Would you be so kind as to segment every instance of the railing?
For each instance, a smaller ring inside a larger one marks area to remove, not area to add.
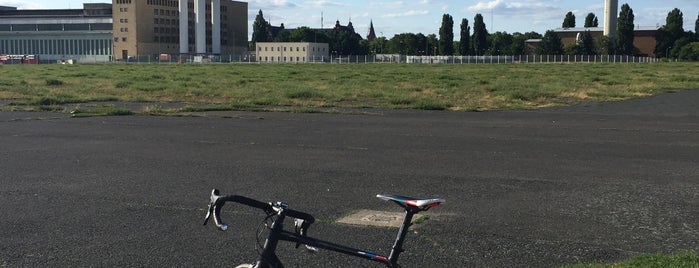
[[[228,64],[304,64],[313,63],[336,64],[377,63],[430,64],[511,64],[534,63],[647,63],[660,62],[661,58],[641,57],[622,55],[525,55],[503,56],[416,56],[392,54],[338,56],[334,55],[305,58],[289,58],[285,61],[280,61],[276,58],[260,62],[255,57],[247,54],[237,55],[198,56],[190,55],[184,56],[167,54],[139,56],[129,57],[125,60],[114,60],[110,57],[105,56],[95,57],[79,57],[64,56],[58,61],[54,57],[48,58],[48,56],[40,57],[42,63],[53,63],[70,60],[78,64],[105,63],[152,64],[207,64],[211,63]]]

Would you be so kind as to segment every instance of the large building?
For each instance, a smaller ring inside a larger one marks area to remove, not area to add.
[[[241,55],[246,53],[248,44],[247,3],[227,0],[112,0],[112,4],[106,3],[84,4],[82,9],[24,10],[13,7],[0,6],[0,54],[27,55],[36,55],[43,62],[70,59],[80,62],[104,62],[137,58],[154,58],[162,54],[175,55]],[[180,13],[180,3],[185,11]]]
[[[659,29],[658,27],[637,27],[634,31],[634,46],[633,55],[647,57],[655,57],[656,39]],[[580,35],[585,33],[588,30],[594,39],[597,40],[603,36],[605,32],[604,28],[595,27],[593,28],[560,28],[554,30],[561,39],[562,45],[576,44]]]
[[[112,9],[110,4],[84,4],[84,9],[36,10],[19,10],[13,7],[0,7],[0,54],[23,55],[35,55],[43,62],[70,59],[86,62],[103,62],[110,61],[113,53],[112,36]]]
[[[161,54],[218,55],[244,54],[248,48],[247,3],[225,0],[113,0],[114,27],[114,41],[115,59],[120,60],[136,57],[149,56]],[[184,13],[185,2],[187,7]]]

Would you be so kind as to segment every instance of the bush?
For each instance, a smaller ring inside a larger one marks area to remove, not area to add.
[[[49,86],[61,86],[65,83],[63,81],[55,79],[50,79],[46,80],[46,85]]]
[[[699,42],[694,42],[689,44],[682,47],[679,54],[678,58],[682,60],[695,61],[699,61]]]

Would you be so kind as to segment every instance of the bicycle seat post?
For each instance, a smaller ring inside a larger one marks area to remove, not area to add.
[[[415,214],[419,212],[419,210],[415,210],[409,207],[405,207],[405,214],[403,222],[400,228],[397,236],[389,256],[389,260],[393,265],[397,264],[399,256],[404,251],[403,246],[407,233],[409,229],[412,224],[412,219]]]

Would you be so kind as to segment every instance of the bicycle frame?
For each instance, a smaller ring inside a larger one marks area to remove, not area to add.
[[[271,224],[269,234],[266,239],[260,257],[253,267],[258,268],[284,268],[283,264],[276,254],[276,250],[280,241],[293,242],[297,247],[302,244],[315,251],[320,248],[384,264],[388,268],[400,267],[398,261],[400,254],[404,251],[403,245],[414,215],[418,213],[440,205],[445,199],[418,199],[393,195],[376,195],[382,199],[392,201],[405,209],[405,215],[389,257],[310,237],[306,233],[311,224],[315,222],[315,218],[310,214],[290,209],[286,203],[278,202],[274,204],[270,203],[265,203],[245,197],[236,195],[224,196],[219,196],[219,191],[214,189],[211,194],[211,200],[204,223],[205,226],[212,215],[216,226],[223,231],[228,230],[228,225],[222,223],[220,216],[220,210],[226,202],[234,202],[261,209],[266,212],[269,217],[277,215]],[[287,217],[295,218],[295,232],[284,231],[284,222]]]
[[[262,253],[257,263],[254,268],[282,268],[284,267],[275,252],[279,241],[285,241],[299,244],[303,244],[308,246],[332,251],[381,263],[390,268],[399,267],[398,263],[399,255],[404,251],[402,247],[413,217],[418,212],[407,209],[402,225],[400,228],[392,249],[391,253],[388,257],[362,250],[349,247],[287,231],[283,229],[283,223],[286,216],[283,212],[273,221],[270,233],[265,242]]]

